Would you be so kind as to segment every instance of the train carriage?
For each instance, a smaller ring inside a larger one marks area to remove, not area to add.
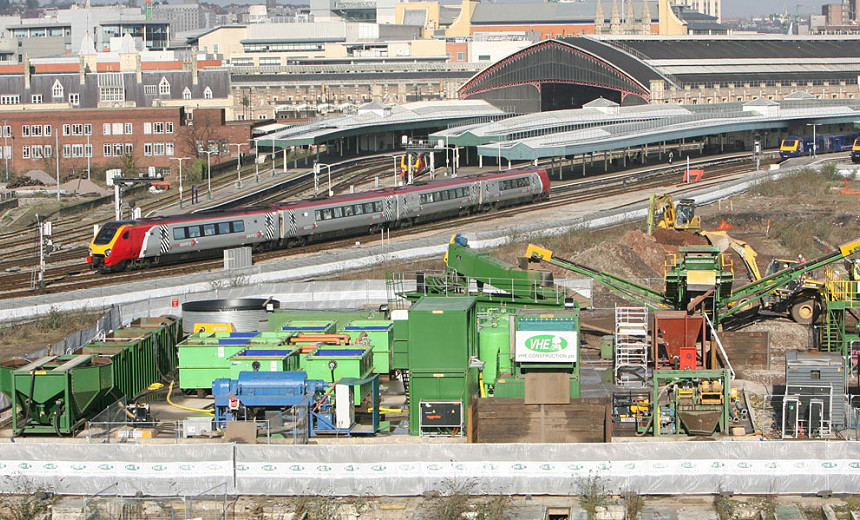
[[[376,233],[387,227],[404,227],[417,223],[548,198],[551,187],[546,172],[542,168],[527,167],[507,171],[466,177],[449,178],[322,199],[285,202],[271,206],[239,208],[220,212],[108,222],[98,232],[91,243],[87,259],[92,268],[110,271],[219,255],[224,249],[250,245],[258,249],[299,246],[306,243],[366,233]]]

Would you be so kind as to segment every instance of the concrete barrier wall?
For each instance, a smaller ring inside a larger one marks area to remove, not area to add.
[[[161,496],[192,495],[220,485],[230,494],[281,496],[308,495],[337,496],[411,496],[462,488],[475,495],[491,494],[576,495],[582,483],[600,477],[612,493],[631,491],[651,495],[710,494],[721,493],[750,494],[855,493],[860,487],[860,444],[852,442],[799,441],[789,442],[714,441],[704,442],[589,444],[432,444],[281,445],[259,446],[223,444],[155,445],[132,445],[23,443],[3,444],[0,465],[0,494],[20,490],[23,482],[63,494],[90,495],[115,484],[117,494]]]

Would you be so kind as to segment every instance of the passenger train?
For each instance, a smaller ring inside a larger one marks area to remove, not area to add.
[[[106,222],[97,232],[90,245],[87,260],[91,267],[103,271],[116,271],[217,256],[225,249],[251,245],[257,250],[299,246],[309,242],[367,233],[377,233],[384,228],[401,227],[442,218],[460,216],[504,206],[529,203],[547,199],[550,193],[549,177],[543,168],[525,167],[506,171],[466,177],[450,178],[321,199],[284,202],[269,206],[237,208],[224,211]]]
[[[851,154],[852,162],[856,163],[860,162],[860,138],[855,139],[851,149]]]
[[[858,132],[847,132],[849,133],[826,134],[820,134],[814,137],[816,145],[813,151],[813,136],[789,136],[781,141],[779,151],[780,157],[784,159],[818,153],[838,152],[852,149],[852,146],[858,136]]]

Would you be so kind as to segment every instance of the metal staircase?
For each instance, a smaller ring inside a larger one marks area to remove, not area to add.
[[[649,347],[648,320],[648,309],[644,307],[615,307],[615,368],[614,373],[616,382],[620,385],[629,386],[644,386],[647,380],[647,368]]]

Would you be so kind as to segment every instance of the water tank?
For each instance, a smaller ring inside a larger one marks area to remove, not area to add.
[[[233,325],[233,330],[237,332],[255,332],[267,329],[268,311],[279,308],[279,301],[271,299],[253,298],[243,298],[241,299],[221,299],[187,302],[182,305],[183,329],[186,334],[191,334],[195,332],[194,325],[198,323],[229,323]]]
[[[493,385],[500,371],[500,364],[508,373],[512,369],[509,357],[510,347],[510,335],[508,323],[508,314],[504,312],[491,311],[490,315],[479,321],[479,359],[485,362],[483,373],[484,384]],[[500,352],[505,352],[504,359],[500,359]]]

